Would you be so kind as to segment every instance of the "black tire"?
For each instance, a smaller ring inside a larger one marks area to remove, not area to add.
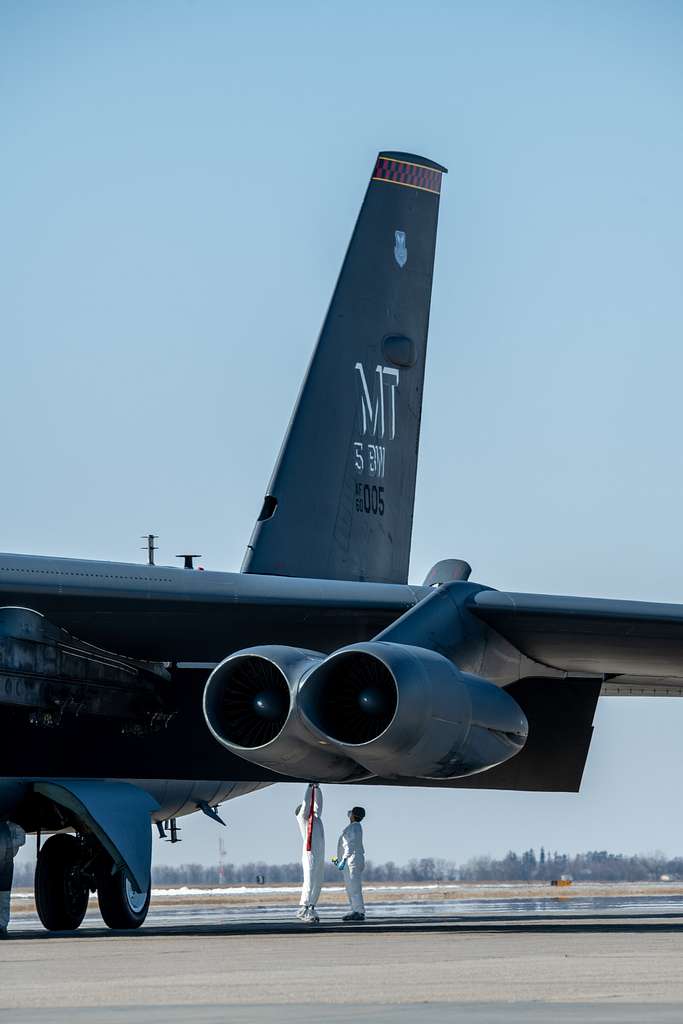
[[[103,874],[98,884],[98,903],[103,920],[108,927],[114,929],[132,929],[139,928],[145,920],[148,912],[151,895],[151,883],[144,895],[135,892],[122,871],[118,871],[114,874]]]
[[[81,873],[82,851],[78,840],[70,834],[58,834],[49,838],[42,847],[38,855],[35,876],[35,897],[37,912],[44,927],[51,931],[76,930],[82,922],[88,906],[89,888]]]

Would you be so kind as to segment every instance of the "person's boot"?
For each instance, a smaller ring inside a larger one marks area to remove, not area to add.
[[[296,916],[300,920],[304,919],[308,910],[308,905],[301,905],[298,910]]]
[[[10,908],[11,892],[2,890],[0,893],[0,940],[7,938],[7,927],[10,916]]]
[[[357,911],[354,911],[342,917],[342,921],[347,923],[352,922],[365,922],[365,914]]]
[[[319,924],[319,918],[313,906],[307,906],[305,909],[305,913],[301,918],[303,922],[312,925]]]

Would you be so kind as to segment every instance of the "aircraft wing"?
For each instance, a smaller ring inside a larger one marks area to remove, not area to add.
[[[469,603],[472,613],[509,641],[526,656],[550,667],[571,673],[589,673],[605,676],[602,694],[683,696],[683,605],[605,599],[511,593],[486,590],[475,594]]]

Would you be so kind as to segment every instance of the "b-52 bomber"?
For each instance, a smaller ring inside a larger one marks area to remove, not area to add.
[[[239,574],[13,554],[0,555],[0,820],[46,836],[37,858],[36,899],[41,921],[51,931],[79,927],[91,892],[97,891],[104,921],[115,929],[142,924],[149,906],[152,826],[198,810],[218,818],[217,804],[277,782],[298,781],[578,792],[589,746],[596,703],[601,694],[680,695],[683,688],[683,606],[502,592],[471,580],[468,563],[451,557],[436,563],[421,586],[407,583],[437,221],[444,167],[416,155],[383,151],[377,158],[326,317]]]

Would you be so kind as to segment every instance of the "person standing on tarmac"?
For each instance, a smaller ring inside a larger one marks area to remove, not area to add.
[[[7,938],[7,927],[9,922],[11,893],[13,877],[14,859],[19,849],[26,842],[26,835],[23,829],[12,821],[0,822],[0,939]]]
[[[332,859],[339,870],[343,871],[346,890],[352,911],[343,917],[343,922],[363,922],[365,918],[365,910],[362,892],[362,876],[365,865],[365,860],[363,842],[363,832],[361,823],[365,816],[365,809],[357,806],[348,811],[349,824],[342,832],[339,838],[337,849],[337,857]]]
[[[298,918],[308,924],[318,924],[320,920],[315,908],[320,896],[322,886],[325,862],[325,844],[323,823],[321,818],[322,810],[322,793],[319,785],[313,783],[308,785],[302,803],[298,805],[295,811],[303,842],[302,858],[303,874],[303,881]]]

